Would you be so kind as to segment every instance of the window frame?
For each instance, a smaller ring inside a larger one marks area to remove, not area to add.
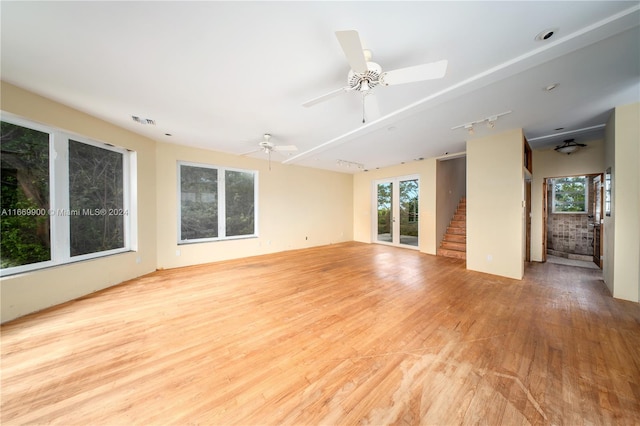
[[[551,179],[552,189],[552,214],[576,214],[583,215],[589,213],[589,176],[585,175],[578,175],[576,176],[569,176],[554,178]],[[584,210],[580,211],[558,211],[556,208],[556,181],[561,180],[567,179],[568,178],[584,178]]]
[[[0,121],[49,134],[49,211],[50,237],[50,260],[0,269],[0,273],[2,277],[98,258],[131,251],[137,251],[138,247],[137,239],[138,235],[137,224],[137,156],[135,152],[125,148],[118,147],[110,143],[103,142],[72,132],[36,122],[4,111],[0,111]],[[80,255],[71,256],[70,237],[69,158],[69,144],[70,140],[122,154],[123,158],[123,209],[129,213],[124,217],[123,230],[124,234],[123,247],[119,248]]]
[[[258,200],[259,190],[259,172],[256,170],[245,169],[179,160],[177,164],[176,182],[177,192],[177,244],[181,245],[234,240],[253,238],[259,237],[259,204]],[[217,170],[217,186],[216,190],[218,219],[217,237],[212,237],[189,239],[182,239],[182,198],[181,175],[183,166],[188,167],[212,169]],[[254,222],[254,232],[251,234],[226,236],[226,171],[249,173],[253,175]]]

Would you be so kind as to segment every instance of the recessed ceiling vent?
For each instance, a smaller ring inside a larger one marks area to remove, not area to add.
[[[156,124],[154,120],[152,119],[144,118],[140,118],[142,117],[132,115],[131,117],[133,121],[143,125],[154,125]]]

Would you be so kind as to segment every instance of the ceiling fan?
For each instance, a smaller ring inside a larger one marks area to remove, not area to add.
[[[387,86],[434,79],[443,78],[446,72],[448,61],[445,60],[383,72],[380,65],[371,61],[372,56],[371,51],[363,48],[358,32],[354,30],[347,30],[343,31],[336,31],[336,36],[351,68],[347,77],[347,86],[341,88],[305,102],[303,107],[309,107],[329,99],[345,92],[357,91],[367,95],[369,91],[377,86]]]
[[[268,154],[269,162],[269,170],[271,170],[271,152],[290,152],[299,150],[295,145],[277,145],[271,142],[272,135],[266,132],[263,136],[263,140],[258,143],[258,149],[253,150],[241,155],[248,155],[259,151],[263,151],[264,153]]]

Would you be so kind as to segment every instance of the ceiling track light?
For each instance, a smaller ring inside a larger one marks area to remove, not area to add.
[[[156,125],[155,120],[147,118],[143,118],[139,116],[132,115],[131,117],[133,121],[143,125]]]
[[[469,124],[465,124],[464,127],[467,131],[469,135],[473,135],[475,132],[473,126],[474,123],[467,123]]]
[[[489,116],[485,118],[456,126],[452,127],[451,130],[454,130],[462,128],[466,129],[470,135],[474,135],[474,125],[479,124],[486,123],[487,127],[493,129],[499,117],[509,114],[513,111],[509,110],[501,113]]]
[[[364,169],[364,164],[345,160],[339,160],[341,159],[337,160],[337,164],[340,166],[351,168],[353,167],[359,169]]]

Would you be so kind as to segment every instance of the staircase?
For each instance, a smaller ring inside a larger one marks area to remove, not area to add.
[[[466,198],[462,198],[459,203],[456,211],[448,227],[440,246],[437,251],[437,255],[442,256],[461,259],[466,259]]]

